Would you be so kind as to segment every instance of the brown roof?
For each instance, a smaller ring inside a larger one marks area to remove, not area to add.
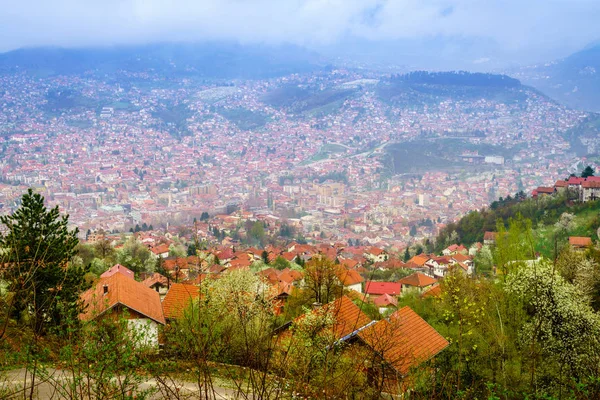
[[[571,246],[578,247],[588,247],[592,245],[592,241],[590,237],[578,237],[573,236],[569,237],[569,243]]]
[[[428,276],[419,272],[417,272],[399,280],[398,283],[405,285],[417,287],[421,288],[426,287],[432,285],[437,282],[437,279]]]
[[[163,312],[166,319],[176,319],[182,316],[185,309],[191,302],[199,297],[200,292],[198,287],[194,285],[183,284],[179,283],[173,283],[171,286],[162,303]]]
[[[168,279],[164,276],[158,273],[154,273],[149,277],[145,279],[145,280],[141,282],[148,287],[151,287],[157,284],[164,286],[168,286]]]
[[[536,189],[537,193],[549,194],[553,194],[555,192],[555,188],[553,187],[539,187]]]
[[[582,187],[585,188],[600,188],[600,182],[596,181],[586,181],[582,183]]]
[[[141,315],[149,318],[159,323],[164,324],[165,320],[159,294],[154,290],[120,273],[116,273],[111,276],[99,279],[95,286],[86,291],[80,296],[86,307],[85,312],[79,315],[81,320],[91,320],[103,314],[116,306],[120,305]],[[107,292],[104,293],[106,287]]]
[[[484,241],[494,241],[496,238],[496,232],[494,232],[486,231],[484,234]]]
[[[410,368],[430,359],[449,345],[448,341],[409,307],[404,307],[391,315],[389,320],[382,320],[358,333],[362,340],[376,351],[395,369],[402,375],[406,375]]]
[[[151,247],[150,250],[152,252],[156,255],[167,253],[169,253],[169,246],[166,244],[159,244],[159,245]]]

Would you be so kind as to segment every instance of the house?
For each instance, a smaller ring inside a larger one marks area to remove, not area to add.
[[[555,188],[553,187],[537,187],[532,193],[532,197],[536,198],[541,196],[544,195],[553,195],[555,192]]]
[[[355,270],[351,270],[341,267],[337,269],[336,275],[342,285],[343,285],[344,289],[357,291],[358,293],[362,293],[362,283],[365,279]]]
[[[582,190],[580,192],[580,200],[584,202],[600,199],[600,181],[596,180],[591,180],[589,179],[584,182],[581,185]]]
[[[427,289],[437,283],[437,279],[428,276],[419,272],[417,272],[399,280],[398,282],[401,286],[401,291],[402,295],[412,292],[422,293]]]
[[[168,278],[158,273],[154,273],[149,277],[142,281],[143,284],[159,293],[161,300],[165,297],[169,288],[170,283]]]
[[[462,245],[458,245],[454,244],[449,246],[445,249],[442,252],[443,255],[447,256],[459,254],[468,254],[468,250]]]
[[[197,300],[200,296],[200,288],[194,285],[178,283],[173,283],[169,289],[162,303],[163,312],[164,316],[167,321],[181,318],[184,316],[184,312],[187,307],[191,305],[192,301]]]
[[[496,232],[494,232],[486,231],[484,234],[484,245],[492,245],[496,243]]]
[[[135,279],[135,276],[134,272],[124,266],[119,264],[116,264],[110,268],[106,271],[100,275],[100,278],[107,278],[113,275],[118,273],[131,279]]]
[[[370,296],[380,296],[386,294],[392,296],[396,296],[400,295],[401,291],[401,284],[396,282],[385,282],[367,281],[365,287],[365,293]]]
[[[427,261],[426,266],[429,267],[429,275],[435,278],[435,277],[439,278],[444,277],[447,273],[450,266],[453,262],[452,262],[451,258],[444,256],[440,257],[432,257]]]
[[[379,248],[375,247],[368,247],[363,254],[364,257],[374,263],[377,262],[382,262],[387,261],[388,257],[387,253],[383,250]]]
[[[85,307],[84,312],[80,314],[79,318],[84,321],[88,321],[100,318],[113,313],[120,315],[127,319],[127,323],[130,330],[140,333],[143,337],[137,344],[142,347],[158,347],[159,327],[165,324],[165,320],[159,294],[154,290],[141,283],[134,280],[121,273],[114,273],[113,275],[99,279],[95,286],[80,295]]]
[[[166,244],[162,243],[155,246],[150,247],[150,250],[153,255],[157,258],[159,257],[163,258],[167,258],[169,255],[169,246]]]
[[[392,314],[389,318],[381,320],[362,329],[357,335],[359,340],[371,349],[382,359],[383,363],[371,362],[368,367],[372,370],[369,375],[381,381],[375,383],[381,388],[381,392],[396,395],[403,393],[402,381],[410,372],[412,368],[416,367],[433,358],[448,346],[449,342],[409,307],[404,307]]]
[[[578,249],[579,250],[588,248],[593,245],[592,244],[592,239],[589,237],[576,237],[573,236],[569,237],[569,243],[574,249]]]
[[[398,302],[397,298],[388,294],[383,294],[373,300],[373,304],[378,307],[379,313],[383,315],[387,314],[390,310],[394,310],[398,307]]]

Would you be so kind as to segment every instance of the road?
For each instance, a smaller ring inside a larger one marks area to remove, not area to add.
[[[68,382],[72,379],[68,372],[63,370],[50,369],[46,371],[48,377],[43,379],[37,378],[34,390],[34,398],[38,400],[60,400],[67,399],[71,400],[79,397],[70,396],[59,388],[67,387]],[[29,394],[31,389],[31,375],[24,369],[17,369],[0,376],[0,397],[4,400],[12,400],[29,398]],[[197,385],[191,382],[179,381],[174,381],[167,384],[165,388],[173,391],[178,395],[166,396],[161,394],[158,389],[158,384],[154,377],[140,383],[137,388],[139,392],[145,391],[152,388],[154,393],[149,399],[158,400],[167,398],[172,399],[201,399],[202,397],[199,392]],[[214,399],[233,399],[238,398],[235,390],[221,387],[214,387],[215,395]]]

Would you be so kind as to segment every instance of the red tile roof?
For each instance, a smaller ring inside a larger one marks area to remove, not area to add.
[[[119,264],[116,264],[110,268],[106,271],[100,275],[100,278],[106,278],[111,276],[117,273],[119,273],[129,278],[134,279],[135,275],[134,272],[124,266]]]
[[[402,375],[406,375],[410,369],[433,357],[449,345],[448,341],[409,307],[404,307],[391,315],[389,320],[382,320],[360,332],[359,337],[382,356],[388,363]]]
[[[378,295],[387,294],[396,296],[400,294],[401,290],[401,284],[397,282],[383,282],[367,281],[365,287],[365,293],[371,295]]]
[[[394,297],[391,296],[387,294],[383,294],[375,299],[373,302],[377,307],[386,307],[390,305],[392,305],[396,307],[398,303],[398,300]]]
[[[184,311],[190,304],[190,302],[199,298],[200,292],[198,287],[194,285],[183,284],[179,283],[173,283],[171,286],[162,303],[163,312],[166,319],[176,319],[182,317]]]
[[[81,299],[87,307],[84,312],[80,315],[80,319],[85,320],[91,320],[103,314],[116,306],[120,305],[141,315],[149,318],[159,323],[164,324],[165,320],[159,294],[154,290],[120,273],[116,273],[111,276],[99,279],[95,286],[86,291],[81,295]]]
[[[581,186],[584,188],[600,188],[600,181],[584,181]]]
[[[437,279],[428,276],[419,272],[417,272],[399,280],[398,283],[404,285],[422,288],[428,286],[432,285],[437,282]]]

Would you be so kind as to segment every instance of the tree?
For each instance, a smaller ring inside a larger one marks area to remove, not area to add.
[[[64,318],[77,316],[81,310],[79,295],[86,287],[84,276],[87,271],[85,267],[72,265],[69,260],[76,254],[78,229],[68,230],[68,215],[60,216],[58,206],[48,210],[44,205],[44,197],[30,190],[22,197],[21,205],[12,215],[0,216],[0,221],[6,228],[7,232],[0,235],[0,246],[4,251],[4,261],[5,269],[0,278],[8,283],[8,291],[13,294],[7,313],[14,318],[22,317],[31,322],[32,327],[37,335],[45,333],[47,328],[59,326]],[[0,338],[5,334],[6,327],[0,329]]]
[[[251,244],[258,245],[262,245],[265,239],[265,235],[264,226],[260,221],[256,221],[252,226],[248,234]]]
[[[269,253],[265,250],[263,250],[261,254],[262,261],[266,264],[268,265],[269,263]]]
[[[116,259],[118,263],[130,269],[137,274],[137,273],[145,271],[151,271],[154,267],[154,261],[148,248],[133,237],[125,243],[122,248],[117,251]]]
[[[411,235],[409,236],[413,236],[413,237],[417,235],[417,230],[416,225],[412,225],[414,226],[411,226],[409,234]]]
[[[403,262],[408,262],[409,259],[410,261],[410,258],[409,247],[406,247],[404,254],[403,260],[405,261]]]
[[[586,178],[592,176],[594,176],[595,170],[589,165],[585,167],[586,168],[582,171],[581,176],[582,178]]]
[[[336,271],[337,267],[334,262],[327,258],[322,256],[314,256],[311,260],[306,263],[305,274],[306,289],[311,293],[313,298],[316,303],[324,304],[329,302],[342,294],[343,288],[337,276]]]

